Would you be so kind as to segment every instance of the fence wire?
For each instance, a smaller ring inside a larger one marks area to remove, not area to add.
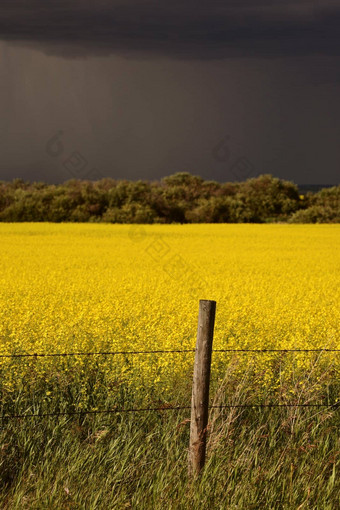
[[[165,404],[160,407],[128,408],[119,408],[100,410],[86,410],[70,412],[34,413],[12,414],[5,414],[0,417],[1,420],[6,419],[21,419],[34,418],[63,417],[91,415],[150,412],[184,410],[189,410],[192,406],[170,405]],[[127,351],[87,352],[46,353],[27,353],[1,354],[0,358],[27,358],[50,357],[94,356],[137,355],[195,353],[197,349],[190,349],[153,350]],[[340,402],[336,402],[332,404],[296,404],[292,403],[284,404],[233,404],[211,405],[209,409],[253,408],[320,408],[339,409]],[[213,349],[212,353],[287,353],[291,352],[298,353],[307,353],[340,352],[340,349],[321,348],[319,349]]]
[[[97,352],[81,352],[59,353],[30,353],[8,354],[4,354],[0,355],[0,358],[6,358],[39,357],[55,357],[78,356],[96,356],[119,355],[125,355],[158,354],[163,354],[186,353],[191,353],[195,352],[195,349],[190,349],[182,350],[176,349],[178,350],[158,350],[144,351],[146,350],[138,351],[119,351]]]
[[[183,410],[190,410],[192,406],[170,405],[165,404],[160,407],[128,408],[120,408],[101,410],[86,410],[70,412],[40,413],[8,414],[0,416],[0,419],[15,419],[38,418],[69,416],[96,415],[109,414],[131,413],[164,411]],[[244,408],[317,408],[340,409],[340,401],[332,404],[295,404],[291,403],[285,404],[229,404],[213,405],[209,406],[209,409],[221,409]]]
[[[192,353],[193,353],[197,350],[193,349],[156,350],[152,350],[148,351],[144,350],[138,351],[118,351],[96,352],[78,352],[56,353],[29,353],[7,354],[1,354],[0,358],[20,358],[29,357],[33,358],[44,357],[57,357],[80,356],[93,356],[126,355],[137,355],[160,354]],[[259,353],[280,352],[284,353],[293,352],[304,352],[302,353],[316,352],[320,353],[325,352],[340,352],[340,349],[320,348],[322,349],[213,349],[212,353]]]

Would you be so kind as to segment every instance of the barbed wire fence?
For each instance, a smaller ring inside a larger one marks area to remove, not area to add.
[[[158,350],[125,351],[81,352],[51,353],[29,353],[7,354],[1,354],[0,358],[9,358],[32,357],[52,357],[75,356],[117,355],[127,355],[150,354],[161,354],[184,353],[193,353],[197,350],[193,348],[191,349]],[[324,352],[340,352],[340,349],[320,348],[318,349],[213,349],[212,352],[217,353],[245,353],[249,352],[254,353],[283,352],[306,352],[304,353],[315,352],[321,353]]]
[[[87,415],[123,413],[149,412],[158,411],[183,410],[191,409],[191,406],[163,404],[162,406],[154,407],[132,408],[118,408],[98,410],[84,410],[72,412],[38,413],[6,414],[0,416],[0,419],[21,418],[19,419],[30,418]],[[196,349],[190,349],[150,350],[126,351],[81,352],[45,353],[23,353],[1,354],[0,359],[30,358],[53,357],[59,357],[95,356],[146,355],[161,354],[159,355],[170,354],[195,353]],[[340,352],[340,349],[322,348],[317,349],[212,349],[212,353],[232,353],[236,354],[257,353],[300,353],[335,353]],[[235,404],[209,405],[209,409],[248,408],[264,408],[287,407],[301,407],[332,408],[339,407],[340,401],[333,404]]]
[[[208,411],[212,409],[234,409],[251,408],[256,409],[269,408],[323,408],[336,410],[340,408],[340,400],[330,404],[314,403],[273,403],[241,404],[209,404],[209,393],[211,358],[212,353],[240,354],[291,353],[339,353],[340,349],[332,348],[291,349],[285,348],[272,348],[256,349],[236,348],[212,349],[214,323],[215,319],[216,301],[201,300],[200,305],[196,348],[188,349],[125,350],[117,351],[41,353],[43,352],[0,354],[0,359],[9,359],[28,358],[32,359],[45,358],[112,356],[166,355],[195,353],[194,373],[191,405],[181,405],[163,404],[159,406],[136,407],[128,408],[115,407],[108,409],[34,413],[17,413],[0,415],[0,420],[45,418],[54,417],[64,417],[94,415],[107,415],[112,414],[157,412],[191,410],[191,427],[189,453],[189,470],[192,474],[196,474],[202,469],[205,459],[205,449],[207,430]]]

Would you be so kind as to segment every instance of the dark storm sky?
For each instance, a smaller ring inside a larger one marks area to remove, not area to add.
[[[303,183],[339,184],[340,144],[340,1],[283,1],[151,0],[100,0],[95,3],[83,0],[2,0],[0,7],[0,180],[17,178],[58,182],[74,177],[95,179],[103,176],[134,179],[155,179],[179,171],[186,171],[220,181],[237,180],[265,173]]]

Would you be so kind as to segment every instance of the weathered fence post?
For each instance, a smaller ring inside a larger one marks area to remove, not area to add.
[[[216,302],[208,300],[200,300],[199,305],[199,310],[197,336],[194,367],[191,408],[190,436],[189,451],[189,475],[198,475],[205,463],[206,443],[208,418],[210,373],[213,337],[216,307]]]

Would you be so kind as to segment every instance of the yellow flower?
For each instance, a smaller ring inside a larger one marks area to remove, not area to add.
[[[1,247],[0,324],[0,353],[47,353],[189,349],[195,346],[199,299],[216,299],[217,307],[214,348],[300,348],[340,347],[340,274],[339,269],[340,225],[145,225],[143,237],[137,240],[129,235],[130,225],[60,224],[24,224],[0,224]],[[62,358],[22,358],[18,364],[7,358],[1,358],[1,368],[7,376],[2,385],[11,392],[25,375],[33,380],[53,377],[84,378],[100,365],[114,389],[123,381],[133,381],[136,385],[169,388],[174,377],[191,379],[194,355],[188,354],[127,355]],[[279,384],[271,380],[271,365],[275,359],[267,354],[255,358],[254,365],[266,384]],[[231,356],[215,353],[211,369],[223,376]],[[297,355],[294,360],[301,370],[308,366],[309,357]],[[239,357],[239,374],[249,363],[249,356]]]

